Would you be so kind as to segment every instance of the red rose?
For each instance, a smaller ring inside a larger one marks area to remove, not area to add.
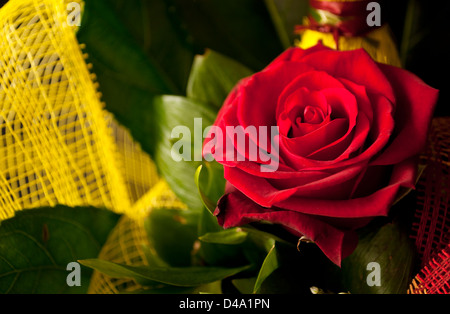
[[[217,207],[216,212],[219,222],[225,229],[257,221],[266,221],[281,225],[298,237],[304,236],[315,242],[328,257],[337,265],[355,249],[357,241],[354,230],[364,226],[374,217],[387,215],[401,187],[414,188],[417,171],[417,157],[426,142],[428,128],[439,93],[412,74],[399,68],[377,63],[362,49],[344,52],[331,50],[319,44],[311,49],[290,48],[262,71],[240,82],[226,100],[214,125],[227,135],[219,139],[211,133],[206,139],[204,147],[215,138],[213,154],[224,167],[227,190]],[[246,145],[252,144],[278,158],[277,171],[262,171],[261,165],[268,162],[259,158],[249,159],[248,149],[238,142],[231,149],[245,159],[220,158],[226,145],[228,127],[242,127],[279,126],[279,135],[272,138],[272,143],[276,142],[279,152],[267,143],[259,144],[252,134],[246,134]]]

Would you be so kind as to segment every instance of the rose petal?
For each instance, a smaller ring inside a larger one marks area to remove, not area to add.
[[[249,126],[253,126],[257,127],[262,126],[276,126],[276,115],[275,117],[277,103],[279,96],[284,88],[298,76],[313,69],[308,65],[296,62],[282,63],[263,72],[260,72],[254,75],[248,80],[246,85],[240,87],[245,89],[240,98],[238,104],[238,111],[237,115],[239,124],[245,127]]]
[[[271,207],[273,204],[291,197],[296,191],[295,189],[291,189],[279,190],[275,188],[265,179],[251,175],[235,167],[224,167],[224,175],[225,179],[237,189],[246,195],[259,205],[265,207]]]
[[[357,178],[359,173],[364,169],[365,164],[353,166],[334,173],[316,172],[306,172],[301,176],[297,175],[290,178],[276,179],[267,179],[248,174],[248,173],[238,168],[225,167],[224,172],[225,179],[237,189],[258,204],[264,207],[270,207],[286,200],[291,197],[298,199],[300,196],[308,198],[321,197],[325,199],[344,199],[349,197],[353,189],[354,184],[353,180]]]
[[[380,67],[389,79],[396,93],[398,102],[395,117],[396,125],[391,143],[381,156],[372,164],[377,165],[389,165],[398,163],[409,157],[419,154],[426,144],[427,137],[430,123],[438,97],[439,91],[427,85],[416,76],[402,69],[380,64]]]
[[[272,68],[277,66],[281,63],[283,63],[291,61],[299,61],[303,59],[305,57],[311,54],[313,54],[319,51],[330,51],[331,49],[325,46],[320,43],[318,43],[318,44],[308,49],[302,49],[295,47],[289,48],[282,53],[268,65],[268,66],[264,71]]]
[[[327,124],[312,132],[303,136],[294,138],[288,138],[284,136],[280,136],[280,152],[284,157],[285,155],[288,162],[290,156],[302,156],[306,157],[311,154],[322,148],[332,144],[338,141],[347,133],[349,124],[347,119],[336,119],[331,121]],[[295,162],[290,164],[295,168]]]
[[[358,112],[358,108],[355,97],[345,89],[337,89],[329,88],[322,91],[327,99],[328,103],[332,109],[333,115],[335,117],[345,117],[348,122],[348,127],[346,133],[339,137],[335,141],[321,147],[313,152],[307,157],[311,159],[324,160],[336,160],[348,147],[352,141],[353,131],[358,124],[357,121],[361,120],[361,116]],[[347,155],[343,157],[349,156]]]
[[[336,200],[314,199],[292,197],[279,203],[275,203],[273,206],[302,213],[341,218],[358,218],[369,217],[386,216],[388,213],[398,192],[401,187],[411,187],[415,179],[417,171],[417,164],[414,158],[403,162],[395,166],[391,177],[391,181],[388,186],[381,189],[366,197],[344,200]]]
[[[356,84],[346,79],[340,78],[339,80],[345,87],[356,99],[358,107],[358,112],[363,112],[371,124],[372,124],[374,112],[371,101],[369,98],[365,87],[361,85]]]
[[[311,91],[304,87],[303,87],[296,90],[285,99],[280,97],[282,103],[279,102],[277,108],[277,124],[280,128],[280,134],[289,137],[298,137],[309,133],[321,127],[330,121],[331,110],[327,103],[327,100],[321,92]],[[313,114],[313,116],[304,116]]]
[[[215,213],[217,215],[219,223],[225,228],[229,228],[239,226],[253,222],[264,221],[268,221],[275,224],[279,224],[287,228],[299,237],[304,236],[315,242],[324,253],[331,261],[340,266],[342,259],[351,254],[356,247],[357,239],[356,234],[349,230],[340,230],[314,217],[295,212],[264,208],[255,204],[238,191],[234,191],[224,196],[220,201]]]
[[[364,49],[347,51],[319,51],[309,54],[300,60],[318,70],[327,72],[332,77],[347,79],[359,85],[365,86],[368,92],[374,93],[382,95],[394,103],[396,99],[393,89],[389,80],[388,80],[379,66]]]
[[[361,173],[366,166],[363,164],[359,165],[356,165],[349,167],[328,175],[316,180],[311,180],[301,185],[297,183],[295,179],[290,180],[287,182],[282,182],[286,179],[279,180],[283,185],[276,184],[274,179],[269,179],[269,182],[275,187],[281,189],[285,184],[288,188],[291,185],[296,186],[296,192],[293,197],[302,197],[310,199],[317,198],[330,200],[337,199],[345,199],[349,198],[359,174]],[[290,182],[290,185],[286,184]]]
[[[283,112],[291,108],[286,108],[286,105],[289,104],[288,98],[291,97],[300,91],[303,93],[299,96],[305,95],[304,90],[311,93],[315,91],[321,92],[324,88],[344,88],[344,85],[337,79],[331,76],[325,72],[319,71],[308,71],[308,72],[299,74],[296,78],[288,83],[279,95],[277,107],[276,112],[277,117]],[[317,105],[322,106],[322,111],[328,111],[328,106],[322,100],[318,100]],[[315,96],[318,97],[319,95]]]
[[[295,126],[295,130],[293,132],[293,136],[296,137],[303,136],[307,134],[311,133],[326,125],[330,123],[331,119],[330,116],[328,116],[324,118],[324,120],[320,123],[316,124],[312,123],[302,123],[300,124]]]

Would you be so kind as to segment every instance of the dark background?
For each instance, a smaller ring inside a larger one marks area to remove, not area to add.
[[[440,97],[435,115],[438,116],[450,116],[450,96],[447,87],[450,82],[450,64],[449,43],[450,37],[448,15],[450,11],[450,1],[410,0],[387,0],[383,5],[382,15],[390,25],[397,43],[406,68],[420,77],[429,85],[440,90]],[[190,2],[194,3],[198,0],[183,0],[183,6]],[[0,6],[3,6],[8,0],[0,0]],[[255,14],[265,14],[265,12],[255,11]],[[405,38],[407,38],[409,44],[405,47]],[[228,51],[221,51],[226,54]]]
[[[412,41],[416,41],[416,44],[412,43],[411,47],[407,51],[401,52],[404,56],[405,68],[416,74],[431,86],[440,90],[440,97],[436,111],[436,116],[446,116],[450,115],[450,96],[448,87],[450,83],[450,47],[449,42],[450,38],[448,14],[450,11],[450,1],[437,1],[417,0],[413,1],[399,0],[387,0],[383,11],[392,29],[400,50],[405,27],[405,21],[409,2],[414,2],[416,5],[411,24],[413,29],[414,37]]]

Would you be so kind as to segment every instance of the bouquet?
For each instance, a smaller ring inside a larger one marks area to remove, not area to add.
[[[405,67],[409,51],[406,39],[400,51],[385,17],[386,4],[361,0],[337,1],[268,1],[87,0],[11,0],[1,8],[2,65],[0,128],[2,132],[0,182],[0,291],[4,293],[126,293],[165,294],[366,294],[449,293],[450,238],[448,216],[448,163],[449,131],[447,118],[435,116],[440,92]],[[265,307],[264,300],[228,301],[225,308]],[[189,299],[176,305],[180,308],[190,308]],[[407,20],[414,19],[414,11],[409,9]]]

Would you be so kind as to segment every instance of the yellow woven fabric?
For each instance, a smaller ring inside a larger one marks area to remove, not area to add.
[[[116,123],[110,114],[103,109],[97,85],[75,36],[76,26],[69,26],[68,20],[70,0],[10,0],[0,11],[0,207],[0,220],[12,217],[15,211],[59,204],[70,206],[85,206],[106,207],[120,213],[132,214],[132,204],[148,191],[158,180],[155,168],[150,159],[131,138],[127,131]]]

